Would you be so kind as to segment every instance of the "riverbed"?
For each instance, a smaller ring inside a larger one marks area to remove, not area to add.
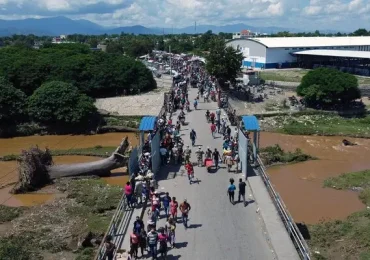
[[[97,146],[118,146],[124,137],[128,136],[130,144],[134,146],[138,145],[138,137],[136,133],[108,133],[99,135],[54,135],[38,136],[20,137],[5,139],[0,139],[0,155],[19,154],[24,149],[37,145],[41,148],[47,147],[56,150],[65,150],[75,148],[87,148]],[[14,195],[8,194],[12,187],[12,183],[16,182],[18,177],[17,168],[17,161],[12,161],[6,162],[0,161],[0,187],[4,187],[0,191],[0,204],[11,206],[30,206],[44,203],[53,199],[57,194],[50,192],[47,188],[36,193],[23,194],[19,195]],[[101,158],[92,156],[54,156],[53,160],[55,164],[64,164],[90,162],[102,159]],[[112,171],[112,176],[103,178],[108,184],[125,185],[123,184],[128,181],[127,168],[123,167]]]
[[[275,166],[268,169],[268,173],[273,184],[285,203],[296,222],[303,222],[311,224],[320,222],[322,220],[339,219],[343,219],[354,212],[364,209],[365,205],[359,200],[357,192],[335,190],[331,188],[323,188],[323,181],[329,177],[337,176],[343,173],[365,170],[370,168],[370,140],[351,138],[349,140],[358,144],[355,146],[342,146],[343,137],[307,136],[295,136],[273,133],[261,132],[261,147],[278,144],[285,150],[292,151],[299,147],[303,152],[318,158],[318,160],[308,161],[302,163],[280,166]]]

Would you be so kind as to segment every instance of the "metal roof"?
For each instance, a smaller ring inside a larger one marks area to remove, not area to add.
[[[257,119],[256,116],[243,116],[242,119],[243,125],[244,123],[244,128],[249,131],[260,131],[260,127]]]
[[[265,46],[269,48],[274,48],[297,47],[319,47],[342,46],[363,46],[370,45],[370,36],[349,36],[347,37],[265,37],[261,38],[257,37],[256,38],[240,39],[234,39],[237,40],[246,40],[258,42]]]
[[[319,50],[308,50],[296,52],[294,52],[294,54],[303,55],[325,56],[336,57],[358,58],[366,59],[370,59],[370,52],[368,51],[357,51],[337,50],[321,50],[317,49]]]
[[[140,131],[147,131],[154,130],[154,127],[156,123],[157,119],[157,117],[151,116],[146,116],[141,119],[141,120],[139,128]]]

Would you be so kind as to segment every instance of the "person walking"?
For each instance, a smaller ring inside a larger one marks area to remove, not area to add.
[[[196,98],[193,103],[195,111],[196,110],[197,110],[198,101]],[[199,96],[198,97],[199,99]]]
[[[195,131],[193,128],[190,133],[190,137],[192,144],[193,147],[195,145],[195,141],[197,136]]]
[[[171,197],[170,197],[168,192],[167,191],[165,195],[162,199],[162,204],[165,214],[166,218],[168,218],[169,214],[169,210],[171,199]]]
[[[183,204],[182,202],[180,206],[180,210],[182,213],[182,218],[183,224],[186,230],[188,227],[188,216],[190,209],[191,211],[191,207],[190,205],[187,201],[187,199],[184,199]]]
[[[227,193],[229,197],[229,201],[233,204],[235,204],[234,199],[234,195],[236,188],[234,184],[234,181],[231,177],[230,181],[230,185],[228,186]]]
[[[221,110],[219,107],[216,111],[216,120],[219,121],[220,121],[221,111]]]
[[[212,151],[210,147],[207,147],[206,153],[206,157],[207,159],[211,159],[212,157]]]
[[[150,231],[147,235],[147,243],[149,247],[149,251],[152,258],[153,259],[157,259],[157,249],[158,237],[158,233],[156,232],[154,227],[152,227]]]
[[[211,129],[212,137],[215,138],[216,126],[213,122],[210,127]]]
[[[167,220],[165,227],[166,231],[168,235],[170,244],[173,249],[175,246],[175,242],[176,236],[175,238],[176,223],[172,217],[169,217]]]
[[[145,256],[144,255],[144,252],[147,247],[147,234],[145,230],[143,229],[142,228],[139,239],[139,244],[141,251],[141,257]]]
[[[144,223],[140,218],[139,216],[136,216],[136,219],[134,223],[134,232],[139,234],[142,232],[140,231],[144,229]]]
[[[202,167],[203,165],[203,159],[204,151],[202,151],[201,147],[199,147],[197,152],[196,153],[197,157],[198,167]]]
[[[175,222],[177,221],[177,216],[178,202],[176,201],[176,197],[173,197],[171,202],[170,203],[170,207],[171,215]]]
[[[188,144],[184,152],[185,158],[185,164],[186,164],[190,163],[191,151],[190,147],[189,146]]]
[[[161,256],[162,259],[166,259],[167,255],[168,248],[167,245],[168,237],[165,232],[165,229],[163,228],[161,228],[158,236],[159,246],[159,252]]]
[[[131,233],[130,238],[130,247],[131,245],[130,254],[132,258],[133,256],[136,260],[138,258],[138,254],[139,240],[139,233],[136,233],[134,229],[133,233]]]
[[[187,171],[189,182],[189,184],[192,184],[192,181],[194,177],[194,170],[193,166],[190,162],[186,164],[185,167],[185,168]]]
[[[217,148],[215,148],[213,154],[212,154],[214,162],[216,169],[218,169],[219,163],[219,161],[220,157],[221,157],[219,152],[218,152]]]
[[[133,190],[131,184],[130,186],[130,182],[126,182],[126,185],[124,189],[125,194],[127,202],[128,207],[131,207],[132,205],[132,196]]]
[[[212,111],[210,115],[210,117],[211,123],[214,124],[215,120],[215,115]]]
[[[246,188],[246,184],[242,179],[241,177],[239,180],[239,187],[238,202],[242,201],[241,200],[241,196],[242,197],[244,205],[244,206],[246,205],[245,194]]]
[[[163,145],[160,149],[161,159],[162,165],[166,165],[167,163],[167,150]]]
[[[220,133],[220,129],[221,125],[220,120],[216,120],[216,122],[217,132]]]
[[[106,237],[105,244],[105,250],[106,248],[105,254],[103,259],[113,260],[114,256],[114,252],[116,248],[116,247],[112,241],[112,237],[113,236],[109,235]]]

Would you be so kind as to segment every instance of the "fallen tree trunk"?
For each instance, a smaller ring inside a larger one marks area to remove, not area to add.
[[[54,165],[52,159],[49,149],[42,151],[37,146],[27,151],[23,151],[20,157],[19,170],[18,168],[19,178],[17,183],[11,191],[13,193],[22,193],[35,190],[49,183],[53,179],[64,177],[81,176],[91,176],[95,175],[100,176],[105,176],[109,175],[111,170],[122,167],[128,164],[129,156],[125,155],[129,147],[128,137],[125,137],[120,144],[110,157],[97,161],[85,163],[81,163],[62,165]]]
[[[128,163],[129,157],[124,155],[129,145],[128,138],[126,137],[112,154],[110,157],[100,160],[91,162],[62,165],[53,165],[48,167],[48,172],[51,179],[59,178],[64,177],[79,176],[94,175],[101,176],[105,176],[109,175],[111,170],[125,166]]]

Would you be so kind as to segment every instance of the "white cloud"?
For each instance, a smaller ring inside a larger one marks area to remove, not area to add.
[[[236,23],[244,23],[259,27],[268,26],[309,29],[321,29],[331,27],[348,30],[356,29],[369,20],[370,0],[308,0],[260,0],[130,0],[0,0],[0,19],[16,19],[30,17],[41,17],[63,15],[78,19],[87,19],[108,26],[121,26],[138,24],[151,27],[181,27],[194,25],[195,20],[199,25],[204,24],[222,25]]]

